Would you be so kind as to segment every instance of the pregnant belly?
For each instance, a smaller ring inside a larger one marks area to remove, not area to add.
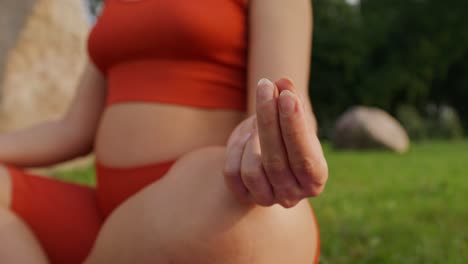
[[[209,110],[162,104],[124,103],[112,105],[104,112],[96,138],[95,147],[96,158],[102,164],[116,168],[133,167],[175,159],[186,153],[201,147],[213,145],[225,145],[231,132],[240,121],[244,118],[245,114],[240,112],[228,110]]]

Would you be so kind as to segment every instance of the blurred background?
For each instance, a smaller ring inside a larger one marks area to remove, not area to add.
[[[468,209],[466,204],[468,189],[468,39],[468,3],[464,0],[314,0],[314,33],[310,93],[319,125],[319,132],[330,167],[330,178],[325,193],[318,198],[311,199],[320,224],[322,243],[322,263],[468,263]],[[103,2],[95,0],[0,0],[0,132],[17,129],[43,120],[59,117],[72,97],[74,86],[86,57],[86,35]],[[90,185],[95,184],[91,158],[78,166],[51,168],[55,177]]]
[[[335,119],[350,106],[358,104],[377,106],[395,115],[403,124],[414,140],[429,138],[453,138],[462,137],[464,129],[468,129],[468,31],[467,2],[462,0],[360,0],[349,1],[339,0],[314,0],[315,25],[311,79],[311,94],[324,136],[328,136],[329,131]],[[445,118],[443,111],[450,111],[450,120],[439,120]]]

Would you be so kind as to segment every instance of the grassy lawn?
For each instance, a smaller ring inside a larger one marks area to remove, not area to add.
[[[468,141],[447,143],[443,142],[436,142],[414,145],[408,154],[403,155],[375,152],[335,152],[326,145],[326,153],[330,169],[330,179],[324,195],[312,201],[319,219],[322,239],[322,263],[468,263],[468,205],[468,165]]]
[[[411,151],[404,155],[381,152],[336,152],[325,144],[325,149],[330,169],[330,179],[325,192],[321,197],[311,200],[320,223],[322,246],[322,254],[321,263],[376,263],[468,263],[468,140],[458,142],[433,142],[413,145]],[[71,171],[60,173],[58,177],[89,184],[93,184],[93,174],[91,168],[84,171]]]

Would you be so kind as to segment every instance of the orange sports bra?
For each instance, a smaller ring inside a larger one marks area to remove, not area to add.
[[[107,0],[103,11],[89,37],[88,46],[91,59],[107,78],[108,84],[107,105],[122,102],[156,102],[206,108],[219,108],[245,110],[246,104],[246,68],[247,38],[246,3],[241,0]]]

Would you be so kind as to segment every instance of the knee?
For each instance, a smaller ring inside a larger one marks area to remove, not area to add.
[[[287,263],[292,259],[292,263],[312,263],[316,240],[318,232],[307,201],[302,202],[293,209],[285,209],[279,206],[261,207],[243,203],[238,200],[227,187],[222,173],[225,157],[225,147],[208,147],[191,152],[180,159],[178,167],[168,177],[166,189],[177,190],[177,196],[170,200],[175,201],[174,216],[166,225],[173,227],[164,229],[172,231],[158,233],[163,237],[165,251],[173,263],[256,263],[260,264]]]
[[[196,211],[189,212],[185,219],[186,223],[177,227],[184,231],[167,239],[167,253],[173,263],[227,263],[234,264],[247,263],[268,264],[287,263],[310,264],[317,253],[317,230],[310,213],[310,209],[304,204],[308,201],[292,209],[287,210],[278,206],[266,208],[262,207],[257,207],[246,209],[232,207],[228,204],[213,211],[205,208],[200,208]],[[184,242],[181,248],[180,241]]]
[[[0,207],[9,207],[11,198],[11,178],[9,173],[6,167],[0,165]]]

